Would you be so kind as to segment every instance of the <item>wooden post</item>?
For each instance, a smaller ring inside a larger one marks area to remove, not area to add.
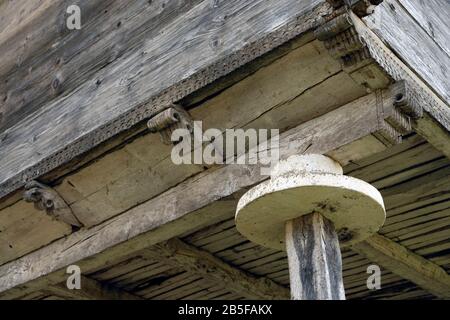
[[[345,300],[345,294],[342,276],[342,264],[341,255],[337,233],[332,222],[324,217],[319,213],[312,213],[286,222],[286,246],[289,264],[289,268],[291,291],[291,298],[294,300]]]
[[[345,294],[343,285],[340,246],[348,246],[363,240],[378,230],[385,220],[385,211],[382,196],[373,186],[361,180],[343,175],[343,170],[339,163],[328,157],[316,154],[295,155],[279,162],[271,171],[271,179],[254,187],[240,198],[236,213],[236,225],[239,231],[249,239],[264,246],[276,249],[286,249],[288,257],[291,289],[291,297],[295,300],[345,300]],[[342,230],[339,238],[337,230]]]

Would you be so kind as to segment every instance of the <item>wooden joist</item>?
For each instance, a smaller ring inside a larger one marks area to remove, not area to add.
[[[34,252],[0,267],[0,292],[10,290],[3,296],[12,296],[23,295],[23,291],[36,290],[43,286],[59,283],[65,278],[64,267],[76,262],[84,273],[100,268],[109,260],[122,257],[143,249],[149,246],[226,219],[233,215],[236,203],[233,194],[238,194],[247,188],[268,178],[260,174],[260,165],[243,165],[234,164],[216,168],[211,168],[193,177],[152,199],[127,211],[127,212],[89,229],[83,229]],[[368,95],[283,133],[280,137],[279,150],[282,159],[294,154],[311,153],[332,154],[333,158],[343,164],[358,160],[380,151],[379,149],[363,148],[357,152],[348,152],[348,146],[354,142],[358,147],[365,138],[377,139],[374,135],[396,132],[389,130],[390,126],[385,120],[392,115],[394,99],[400,87],[394,86],[382,92],[384,113],[379,112],[380,102],[378,93]]]
[[[251,299],[289,299],[289,289],[279,285],[267,278],[261,277],[256,277],[236,268],[231,266],[208,252],[197,248],[178,239],[174,238],[166,242],[162,243],[148,249],[158,260],[160,259],[166,263],[182,268],[197,275],[201,275],[204,279],[212,281],[213,283],[222,284],[226,289]]]
[[[356,16],[352,15],[352,22],[358,34],[363,40],[369,51],[371,56],[382,69],[396,81],[405,81],[407,88],[405,98],[409,101],[410,105],[417,113],[413,118],[412,125],[414,130],[421,135],[437,149],[450,158],[450,112],[449,103],[450,99],[444,94],[448,94],[448,83],[446,75],[440,78],[439,72],[432,72],[419,78],[406,64],[389,49],[379,37]],[[433,61],[449,61],[449,57],[446,54],[444,58],[434,58]],[[426,57],[415,63],[422,63],[429,60],[427,50]],[[406,43],[401,46],[411,48],[411,42]],[[439,82],[446,86],[444,89],[439,87]],[[436,67],[440,72],[441,68]]]
[[[357,244],[352,247],[353,250],[366,257],[373,262],[414,283],[436,296],[442,298],[446,299],[450,298],[450,277],[445,270],[434,263],[414,253],[403,246],[381,235],[375,235],[361,243]]]

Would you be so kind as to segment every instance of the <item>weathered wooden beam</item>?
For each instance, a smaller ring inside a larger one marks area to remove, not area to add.
[[[425,30],[423,24],[427,24],[427,29],[432,24],[436,29],[436,36],[441,33],[448,34],[449,27],[448,24],[448,10],[442,9],[449,5],[446,1],[436,0],[419,1],[411,0],[384,0],[384,2],[376,8],[374,14],[364,19],[367,26],[377,34],[398,56],[406,65],[417,73],[446,103],[450,103],[450,81],[448,81],[448,67],[450,64],[450,56],[443,50],[443,46],[438,44]],[[412,3],[408,7],[415,6],[416,10],[421,6],[425,6],[424,10],[431,10],[421,13],[430,20],[429,23],[423,21],[421,26],[402,4]]]
[[[365,241],[352,246],[353,250],[366,257],[373,262],[414,283],[438,297],[446,299],[450,298],[450,277],[444,269],[432,262],[418,255],[399,244],[381,235],[374,235]]]
[[[450,158],[450,109],[448,104],[450,100],[443,92],[448,92],[435,87],[440,83],[439,77],[439,73],[431,72],[428,77],[422,74],[421,75],[426,82],[422,81],[411,69],[406,66],[404,62],[391,51],[376,34],[365,25],[359,18],[352,16],[352,21],[358,33],[364,40],[374,60],[396,81],[404,80],[407,84],[408,90],[413,96],[409,97],[410,101],[414,101],[415,105],[419,107],[423,113],[415,117],[412,122],[414,130],[421,135],[435,147]],[[442,101],[430,87],[439,93],[446,101]],[[448,57],[440,59],[436,58],[432,61],[448,61]],[[427,61],[429,57],[421,59],[421,61]],[[407,47],[411,47],[409,42]],[[448,80],[446,84],[448,87]]]
[[[397,104],[402,112],[410,117],[413,129],[449,158],[450,156],[450,117],[449,98],[442,94],[448,91],[439,86],[442,80],[439,72],[428,71],[427,76],[421,74],[426,83],[415,74],[400,58],[395,55],[368,26],[352,12],[338,17],[319,28],[316,32],[318,39],[324,42],[332,56],[340,60],[345,71],[349,73],[356,81],[364,85],[370,90],[375,90],[387,86],[392,79],[396,81],[404,81],[405,85],[404,92],[399,95]],[[448,61],[449,57],[444,53],[445,57],[433,59],[433,61]],[[422,63],[429,60],[428,54],[425,58],[423,55],[418,63]],[[438,66],[434,66],[435,69],[442,70]],[[403,44],[411,49],[410,44]],[[380,17],[381,22],[387,23]],[[446,80],[444,85],[449,86]]]
[[[85,276],[81,276],[81,282],[80,280],[81,288],[79,289],[68,289],[65,283],[63,283],[47,287],[43,291],[56,296],[67,299],[76,300],[141,300],[142,298],[119,289],[107,284],[105,284]]]
[[[5,297],[17,296],[23,289],[34,290],[44,286],[62,282],[65,276],[65,267],[76,262],[84,273],[100,267],[108,260],[121,257],[174,237],[186,232],[200,228],[230,217],[235,211],[235,200],[231,201],[229,211],[220,210],[221,206],[226,206],[227,201],[217,201],[228,197],[266,179],[260,172],[260,165],[242,165],[236,164],[210,169],[197,175],[156,197],[131,209],[124,213],[90,229],[83,229],[34,252],[0,267],[0,293],[12,289],[4,293]],[[373,135],[382,132],[398,135],[385,120],[394,112],[393,104],[399,86],[394,86],[382,93],[384,113],[380,113],[380,97],[376,94],[368,95],[283,133],[280,138],[279,151],[282,159],[294,154],[311,153],[325,154],[329,153],[343,165],[366,157],[381,150],[363,147],[358,153],[348,152],[347,146],[353,142],[358,143],[368,137],[376,139]],[[16,286],[21,286],[22,290],[14,290]],[[336,150],[343,146],[343,151]]]
[[[154,257],[168,264],[183,268],[185,270],[201,276],[215,283],[221,284],[229,290],[251,299],[289,299],[289,289],[279,285],[267,278],[254,276],[236,268],[231,266],[208,252],[197,248],[176,238],[152,247],[149,250]]]
[[[3,166],[0,172],[0,198],[21,187],[24,183],[50,171],[123,131],[156,114],[170,105],[299,35],[323,23],[332,11],[331,6],[324,0],[299,1],[295,0],[250,0],[232,0],[213,4],[209,1],[203,1],[170,23],[150,41],[146,41],[139,49],[111,63],[96,74],[96,81],[87,81],[77,87],[74,93],[54,100],[2,134],[0,152]]]

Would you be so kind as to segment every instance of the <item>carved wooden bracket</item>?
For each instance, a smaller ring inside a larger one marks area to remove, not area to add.
[[[318,28],[315,32],[317,39],[322,42],[332,57],[340,61],[343,70],[358,83],[366,87],[368,91],[382,92],[381,90],[397,80],[395,98],[392,103],[395,107],[389,117],[383,116],[383,107],[381,103],[378,107],[379,116],[381,129],[377,138],[387,145],[395,144],[401,142],[401,136],[411,131],[414,120],[423,116],[423,104],[426,103],[422,90],[410,79],[397,76],[402,71],[400,67],[384,64],[385,59],[381,52],[376,51],[370,38],[360,33],[354,22],[354,15],[346,13],[337,17]],[[384,101],[380,97],[378,101]]]
[[[371,13],[371,8],[374,6],[381,4],[384,0],[327,0],[334,8],[338,8],[345,5],[345,6],[351,10],[356,14],[361,17],[367,15]]]
[[[25,185],[25,191],[23,195],[23,198],[25,201],[34,203],[35,208],[39,210],[45,211],[48,215],[59,221],[61,221],[76,227],[81,227],[83,226],[76,217],[73,213],[71,209],[60,195],[53,189],[43,184],[36,181],[31,181]]]
[[[159,132],[161,136],[163,143],[168,145],[177,143],[173,141],[171,139],[172,132],[177,129],[187,129],[192,135],[193,129],[193,121],[189,113],[181,107],[176,105],[174,105],[164,110],[153,117],[148,121],[147,125],[151,133]]]
[[[367,60],[371,58],[369,53],[365,45],[358,34],[352,23],[351,17],[347,14],[343,14],[328,22],[323,25],[316,30],[315,34],[318,40],[323,42],[325,47],[334,58],[340,60],[344,69],[354,68],[359,65],[362,66]]]

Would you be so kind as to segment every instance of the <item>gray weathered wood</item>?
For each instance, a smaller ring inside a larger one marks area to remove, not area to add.
[[[105,1],[92,0],[79,3],[83,28],[79,31],[70,31],[64,26],[65,11],[68,4],[60,0],[48,1],[29,14],[32,18],[27,23],[19,21],[7,28],[17,32],[9,39],[0,36],[0,53],[5,59],[0,62],[0,70],[6,70],[14,60],[16,65],[10,72],[0,73],[0,78],[4,84],[0,86],[0,96],[5,95],[1,108],[0,131],[7,129],[53,100],[66,96],[86,81],[96,81],[95,74],[115,61],[142,49],[142,47],[168,24],[201,2],[201,0],[177,1],[157,0],[150,2],[146,0],[138,0],[129,3],[109,0]],[[26,11],[19,2],[12,2],[11,7]],[[13,17],[19,13],[6,9]]]
[[[181,234],[219,221],[234,214],[235,201],[231,201],[231,207],[225,210],[227,201],[218,201],[266,179],[268,176],[260,176],[260,165],[228,165],[220,168],[212,168],[191,178],[158,196],[122,214],[88,230],[81,230],[21,258],[0,267],[0,292],[26,283],[26,285],[11,291],[9,295],[22,294],[24,290],[32,290],[53,283],[59,283],[64,275],[64,267],[76,262],[84,272],[99,268],[112,257],[119,258]],[[292,154],[313,153],[324,154],[386,128],[380,121],[376,106],[378,101],[376,94],[370,94],[322,116],[314,119],[284,133],[280,137],[280,155],[284,158]],[[334,153],[334,158],[343,165],[374,153],[371,149],[357,154],[349,153]],[[396,92],[395,87],[385,91],[383,95],[385,108],[392,107]]]
[[[293,0],[273,1],[246,1],[213,2],[204,1],[167,25],[165,29],[144,45],[140,50],[115,61],[97,73],[95,78],[80,85],[75,92],[52,102],[26,118],[19,124],[2,133],[0,151],[3,167],[0,173],[0,197],[22,186],[24,182],[46,173],[126,129],[151,116],[164,108],[236,69],[300,34],[320,24],[331,9],[326,0],[311,0],[299,2]],[[277,24],[272,23],[276,17]]]
[[[417,52],[417,58],[422,54],[426,56],[416,60],[412,58],[408,60],[405,54],[399,53],[401,59],[394,54],[379,37],[358,18],[352,14],[353,23],[359,35],[361,36],[368,48],[372,57],[394,80],[399,81],[403,80],[410,89],[414,96],[415,103],[424,113],[412,121],[412,125],[415,131],[424,137],[431,144],[448,157],[450,157],[450,116],[449,99],[442,95],[439,89],[439,85],[443,83],[445,94],[448,94],[450,83],[447,78],[447,72],[442,76],[444,69],[432,64],[450,61],[449,58],[444,52],[441,58],[434,56],[432,61],[428,61],[428,55],[433,53],[433,48],[429,48],[423,52]],[[407,67],[402,59],[411,62],[415,61],[424,65],[430,63],[431,67],[426,67],[426,71],[430,77],[428,77],[420,72],[420,67],[410,65],[416,69],[414,71]],[[396,36],[406,40],[407,36],[398,35]],[[436,92],[445,99],[441,100],[435,92]],[[402,44],[409,47],[412,42]],[[414,51],[409,53],[415,57],[416,52]],[[419,49],[422,50],[422,46],[416,45]],[[423,78],[421,80],[416,73],[417,73]],[[418,27],[415,24],[412,28]],[[370,21],[366,21],[370,26]],[[440,71],[436,70],[437,67]]]
[[[403,61],[422,77],[428,85],[434,89],[447,103],[450,103],[450,83],[448,77],[450,62],[450,57],[409,14],[399,3],[397,0],[384,0],[382,4],[376,7],[374,14],[364,19],[370,28],[376,32],[399,56]],[[442,9],[434,9],[441,11],[448,11],[448,1],[446,5],[439,5],[434,2],[432,6],[442,7]],[[433,13],[428,11],[426,15],[432,19]],[[443,28],[446,29],[444,24]]]
[[[450,299],[450,277],[444,269],[409,250],[403,246],[387,238],[380,235],[374,235],[364,242],[354,245],[352,249],[376,263],[390,270],[394,273],[413,282],[438,297]]]
[[[232,267],[207,251],[201,250],[178,239],[172,239],[168,241],[153,247],[149,249],[156,259],[164,261],[167,263],[180,267],[196,275],[201,275],[203,278],[222,285],[229,290],[251,299],[288,299],[289,295],[289,290],[275,283],[268,278],[260,277],[258,278],[234,267]]]
[[[448,40],[448,36],[450,33],[450,10],[449,8],[450,4],[448,0],[398,0],[399,2],[415,20],[418,25],[423,28],[432,39],[450,56],[450,44]]]
[[[139,296],[134,295],[127,292],[84,276],[82,276],[80,281],[81,289],[77,289],[69,290],[64,282],[59,284],[45,288],[44,292],[45,291],[56,296],[66,299],[75,300],[142,300]]]
[[[319,213],[311,213],[311,214],[286,222],[286,246],[289,263],[289,268],[291,291],[291,297],[295,300],[345,300],[345,295],[342,276],[342,261],[338,237],[335,229],[333,223],[325,218]]]

